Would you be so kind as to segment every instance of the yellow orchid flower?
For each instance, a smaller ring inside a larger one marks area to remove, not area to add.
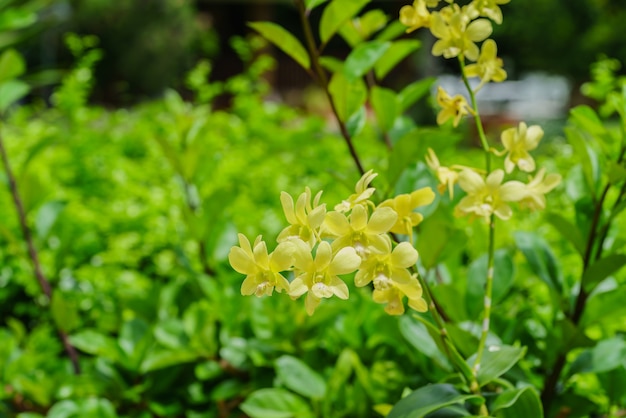
[[[385,245],[383,234],[387,233],[395,224],[398,217],[397,213],[390,207],[380,207],[376,208],[368,220],[368,214],[365,206],[359,205],[354,207],[348,218],[345,214],[336,211],[328,213],[324,222],[324,232],[335,239],[332,244],[334,250],[338,250],[345,247],[354,247],[359,255],[365,258],[371,249],[367,248],[371,246],[381,251],[384,251]]]
[[[403,242],[399,244],[392,250],[392,245],[389,237],[384,235],[385,247],[383,251],[374,250],[367,259],[364,260],[355,276],[355,284],[359,287],[363,287],[371,282],[391,280],[396,283],[401,284],[408,284],[411,278],[411,274],[407,269],[416,264],[418,257],[418,253],[409,242]]]
[[[370,170],[364,173],[357,183],[355,189],[355,193],[349,196],[349,198],[336,205],[334,209],[340,212],[347,212],[354,207],[358,205],[367,205],[369,199],[376,189],[372,187],[368,187],[371,182],[378,174],[373,172],[373,170]]]
[[[449,193],[451,200],[454,194],[454,186],[458,179],[458,173],[452,169],[440,165],[439,161],[434,151],[430,148],[428,148],[428,154],[426,158],[427,165],[436,172],[436,175],[440,183],[437,188],[440,194],[444,193],[447,188]]]
[[[353,273],[359,266],[361,261],[354,248],[350,247],[343,248],[333,255],[332,248],[328,242],[323,241],[319,243],[314,259],[310,248],[304,241],[294,239],[293,243],[295,250],[293,254],[295,271],[296,276],[289,286],[289,295],[295,299],[306,293],[305,308],[308,314],[312,315],[322,298],[329,298],[334,295],[342,299],[348,299],[349,293],[348,287],[337,275]]]
[[[472,110],[464,96],[459,94],[452,97],[439,85],[437,96],[437,102],[442,109],[437,116],[437,124],[442,125],[449,119],[454,117],[453,126],[457,127],[462,117],[466,115],[473,114],[473,110]]]
[[[545,176],[545,169],[541,168],[537,173],[534,178],[532,178],[526,186],[526,197],[520,201],[520,205],[532,210],[545,209],[546,205],[545,195],[556,187],[562,180],[561,175],[552,173]]]
[[[510,2],[510,0],[473,0],[468,6],[468,12],[472,15],[488,17],[498,24],[502,24],[503,17],[502,12],[499,6],[501,4],[506,4]]]
[[[287,243],[278,245],[273,253],[268,255],[267,247],[261,236],[257,237],[252,248],[248,239],[242,234],[238,234],[240,247],[233,246],[228,254],[229,261],[234,270],[247,276],[243,282],[241,288],[242,295],[250,295],[254,294],[259,297],[265,295],[271,295],[275,287],[278,292],[289,290],[289,283],[285,277],[279,272],[288,270],[291,266],[292,262],[293,246]]]
[[[465,69],[465,75],[468,77],[479,77],[481,80],[480,85],[475,89],[477,90],[489,81],[500,82],[504,81],[506,79],[507,75],[506,71],[502,68],[503,64],[503,60],[497,57],[497,45],[492,39],[488,39],[483,43],[477,63],[468,65]]]
[[[521,122],[517,128],[510,128],[502,132],[501,136],[501,140],[508,154],[505,160],[505,171],[510,174],[516,166],[521,170],[527,172],[531,172],[535,170],[535,161],[528,152],[536,148],[542,138],[544,133],[541,127],[537,125],[528,126],[523,122]]]
[[[492,27],[491,22],[487,19],[477,19],[472,22],[466,8],[461,9],[458,5],[453,4],[444,8],[439,12],[433,12],[431,16],[430,30],[434,36],[438,39],[433,46],[432,50],[432,54],[436,56],[442,55],[446,58],[452,58],[458,56],[464,56],[473,61],[477,60],[479,54],[479,50],[475,42],[481,42],[490,36],[492,32]]]
[[[292,197],[287,192],[281,192],[280,198],[284,213],[287,220],[290,225],[282,230],[277,239],[279,243],[295,238],[301,239],[310,245],[314,245],[318,238],[319,234],[319,229],[326,215],[326,204],[319,205],[319,201],[321,196],[321,191],[316,195],[311,205],[311,199],[312,195],[310,190],[307,186],[304,192],[298,198],[295,205]]]
[[[467,194],[459,203],[456,208],[459,215],[470,214],[480,217],[488,218],[493,214],[504,220],[509,219],[512,215],[512,211],[508,203],[521,200],[526,197],[526,185],[518,181],[510,181],[502,184],[504,176],[504,171],[499,169],[494,171],[488,175],[486,179],[471,169],[464,169],[459,175],[459,185]]]
[[[402,315],[405,310],[402,300],[405,295],[408,299],[409,307],[419,312],[427,312],[427,303],[422,297],[422,288],[415,276],[412,276],[407,284],[401,284],[388,280],[374,280],[373,300],[378,303],[386,303],[385,310],[389,315]]]
[[[408,27],[405,33],[409,33],[423,27],[429,27],[431,15],[426,6],[435,7],[438,1],[415,0],[413,5],[406,5],[401,8],[399,18],[400,22]],[[433,2],[435,6],[432,6]]]
[[[382,202],[378,207],[390,207],[396,212],[398,217],[395,223],[389,232],[407,235],[412,239],[412,228],[418,225],[423,219],[423,215],[414,211],[415,208],[427,205],[433,202],[435,196],[433,191],[429,187],[425,187],[408,194],[401,194],[393,198]]]

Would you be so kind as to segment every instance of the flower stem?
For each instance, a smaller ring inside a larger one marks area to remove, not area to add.
[[[489,246],[487,272],[485,285],[484,306],[482,329],[476,356],[472,369],[474,376],[477,376],[480,369],[482,357],[485,348],[490,326],[490,320],[492,300],[493,283],[494,273],[494,261],[495,247],[494,243],[495,239],[495,216],[492,214],[489,221]]]
[[[467,77],[465,73],[465,62],[463,56],[459,56],[459,62],[463,81],[466,88],[470,97],[471,105],[472,106],[474,119],[479,136],[482,147],[485,152],[486,162],[486,169],[489,174],[490,170],[491,162],[491,157],[489,144],[485,134],[481,118],[479,113],[476,99],[475,94],[470,85]]]

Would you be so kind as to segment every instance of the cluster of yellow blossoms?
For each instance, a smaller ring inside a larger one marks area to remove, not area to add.
[[[308,188],[295,200],[288,194],[282,191],[281,202],[288,225],[278,236],[276,249],[269,255],[266,244],[259,235],[252,246],[244,235],[239,234],[239,246],[232,247],[229,256],[230,263],[235,270],[246,275],[241,287],[242,295],[271,296],[275,288],[279,292],[284,291],[294,299],[306,294],[305,305],[307,313],[311,316],[322,299],[336,296],[341,299],[347,299],[349,295],[348,286],[340,276],[354,273],[354,284],[359,287],[373,283],[373,301],[386,304],[385,311],[393,316],[404,313],[403,297],[407,297],[409,307],[420,312],[426,312],[427,308],[416,274],[411,274],[410,269],[417,263],[418,253],[409,242],[394,243],[391,238],[392,234],[405,234],[412,240],[412,229],[424,218],[413,209],[432,203],[435,193],[429,188],[423,188],[408,194],[399,195],[376,206],[370,199],[376,189],[368,186],[377,175],[369,170],[357,183],[354,194],[336,206],[333,211],[327,211],[325,204],[320,204],[321,191],[314,197]]]
[[[467,193],[456,207],[456,215],[470,215],[487,219],[494,215],[505,220],[513,215],[509,203],[514,202],[533,210],[545,208],[545,195],[559,184],[561,177],[556,174],[547,174],[543,168],[526,183],[514,180],[504,182],[505,172],[510,173],[516,168],[529,174],[535,171],[535,162],[529,152],[537,147],[544,131],[538,125],[528,126],[522,121],[518,127],[505,130],[501,135],[502,151],[492,149],[488,151],[498,156],[505,156],[504,169],[497,169],[487,173],[479,169],[455,165],[449,167],[441,166],[434,152],[430,150],[426,162],[435,171],[440,182],[439,189],[441,194],[447,189],[452,197],[456,183]],[[432,55],[448,58],[458,57],[465,79],[478,76],[480,83],[469,93],[474,94],[487,83],[504,81],[507,76],[501,59],[497,57],[497,43],[488,37],[492,34],[492,21],[498,24],[502,23],[502,12],[499,5],[507,3],[511,0],[474,0],[462,7],[450,0],[445,0],[446,4],[437,11],[428,9],[439,8],[440,0],[415,0],[412,5],[404,6],[400,12],[400,21],[408,27],[407,33],[423,27],[428,28],[437,39],[432,48]],[[455,128],[464,116],[476,115],[476,111],[462,95],[450,96],[443,88],[438,87],[437,102],[442,109],[437,116],[437,123],[441,125],[451,118]],[[476,62],[466,65],[465,59]],[[480,49],[476,43],[484,41]]]

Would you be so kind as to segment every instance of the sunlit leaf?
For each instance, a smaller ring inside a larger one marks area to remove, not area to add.
[[[370,1],[368,0],[332,0],[326,7],[324,10],[321,18],[319,31],[322,42],[327,43],[330,39],[348,19],[352,18],[356,14]]]
[[[422,418],[427,414],[438,410],[444,407],[460,403],[470,399],[478,398],[478,395],[466,395],[460,394],[451,384],[435,384],[428,385],[414,391],[397,403],[386,418]]]
[[[253,22],[247,24],[260,33],[264,37],[286,53],[305,69],[310,69],[310,59],[308,53],[299,40],[281,26],[271,22]]]

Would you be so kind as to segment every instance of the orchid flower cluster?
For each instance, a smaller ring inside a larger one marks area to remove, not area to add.
[[[410,273],[418,259],[418,253],[409,241],[397,242],[395,234],[404,234],[412,241],[412,231],[423,219],[422,215],[414,211],[417,207],[430,204],[434,199],[434,192],[429,188],[423,188],[408,194],[402,194],[376,205],[370,200],[375,190],[369,183],[378,175],[370,170],[357,182],[354,194],[335,206],[333,211],[327,211],[326,204],[320,204],[321,191],[314,196],[308,187],[295,201],[288,193],[282,192],[280,197],[284,214],[289,225],[278,235],[276,247],[272,253],[268,253],[267,245],[259,235],[252,245],[243,234],[239,234],[239,246],[233,246],[228,256],[231,266],[238,272],[246,275],[241,287],[242,295],[270,296],[275,291],[286,292],[293,300],[306,294],[305,307],[308,314],[312,315],[322,299],[335,296],[341,299],[349,299],[349,287],[341,276],[354,274],[354,282],[357,287],[373,284],[373,301],[386,305],[384,310],[393,316],[404,313],[404,298],[408,298],[408,307],[423,313],[428,307],[422,296],[422,288],[415,273]]]
[[[446,5],[435,11],[441,2],[437,0],[415,0],[412,5],[404,6],[400,11],[400,21],[408,27],[407,33],[423,27],[429,28],[436,40],[431,51],[433,55],[448,58],[458,58],[464,80],[472,100],[471,105],[463,95],[450,96],[442,87],[438,87],[437,102],[441,109],[437,117],[437,123],[441,125],[452,119],[455,128],[464,116],[473,116],[478,120],[478,110],[473,96],[488,82],[503,82],[507,76],[502,59],[498,58],[496,41],[488,38],[493,31],[492,22],[502,24],[502,12],[499,5],[507,3],[511,0],[474,0],[462,7],[450,0],[445,0]],[[516,168],[525,173],[533,173],[537,166],[529,152],[537,147],[544,134],[541,127],[520,122],[517,127],[504,130],[501,135],[502,151],[489,147],[483,133],[481,140],[486,151],[500,157],[505,156],[504,168],[486,172],[475,168],[455,165],[448,167],[442,166],[434,152],[430,148],[426,163],[435,171],[440,183],[438,189],[442,194],[446,189],[453,198],[454,186],[457,182],[466,195],[456,207],[456,215],[470,215],[488,220],[493,215],[505,221],[512,216],[511,202],[517,202],[531,210],[544,209],[546,204],[545,195],[560,183],[561,177],[557,174],[549,174],[542,168],[525,183],[515,180],[504,182],[505,173],[510,174]],[[472,89],[467,80],[473,77],[480,77],[480,83]],[[483,42],[480,50],[476,42]],[[474,62],[466,65],[466,59]]]

